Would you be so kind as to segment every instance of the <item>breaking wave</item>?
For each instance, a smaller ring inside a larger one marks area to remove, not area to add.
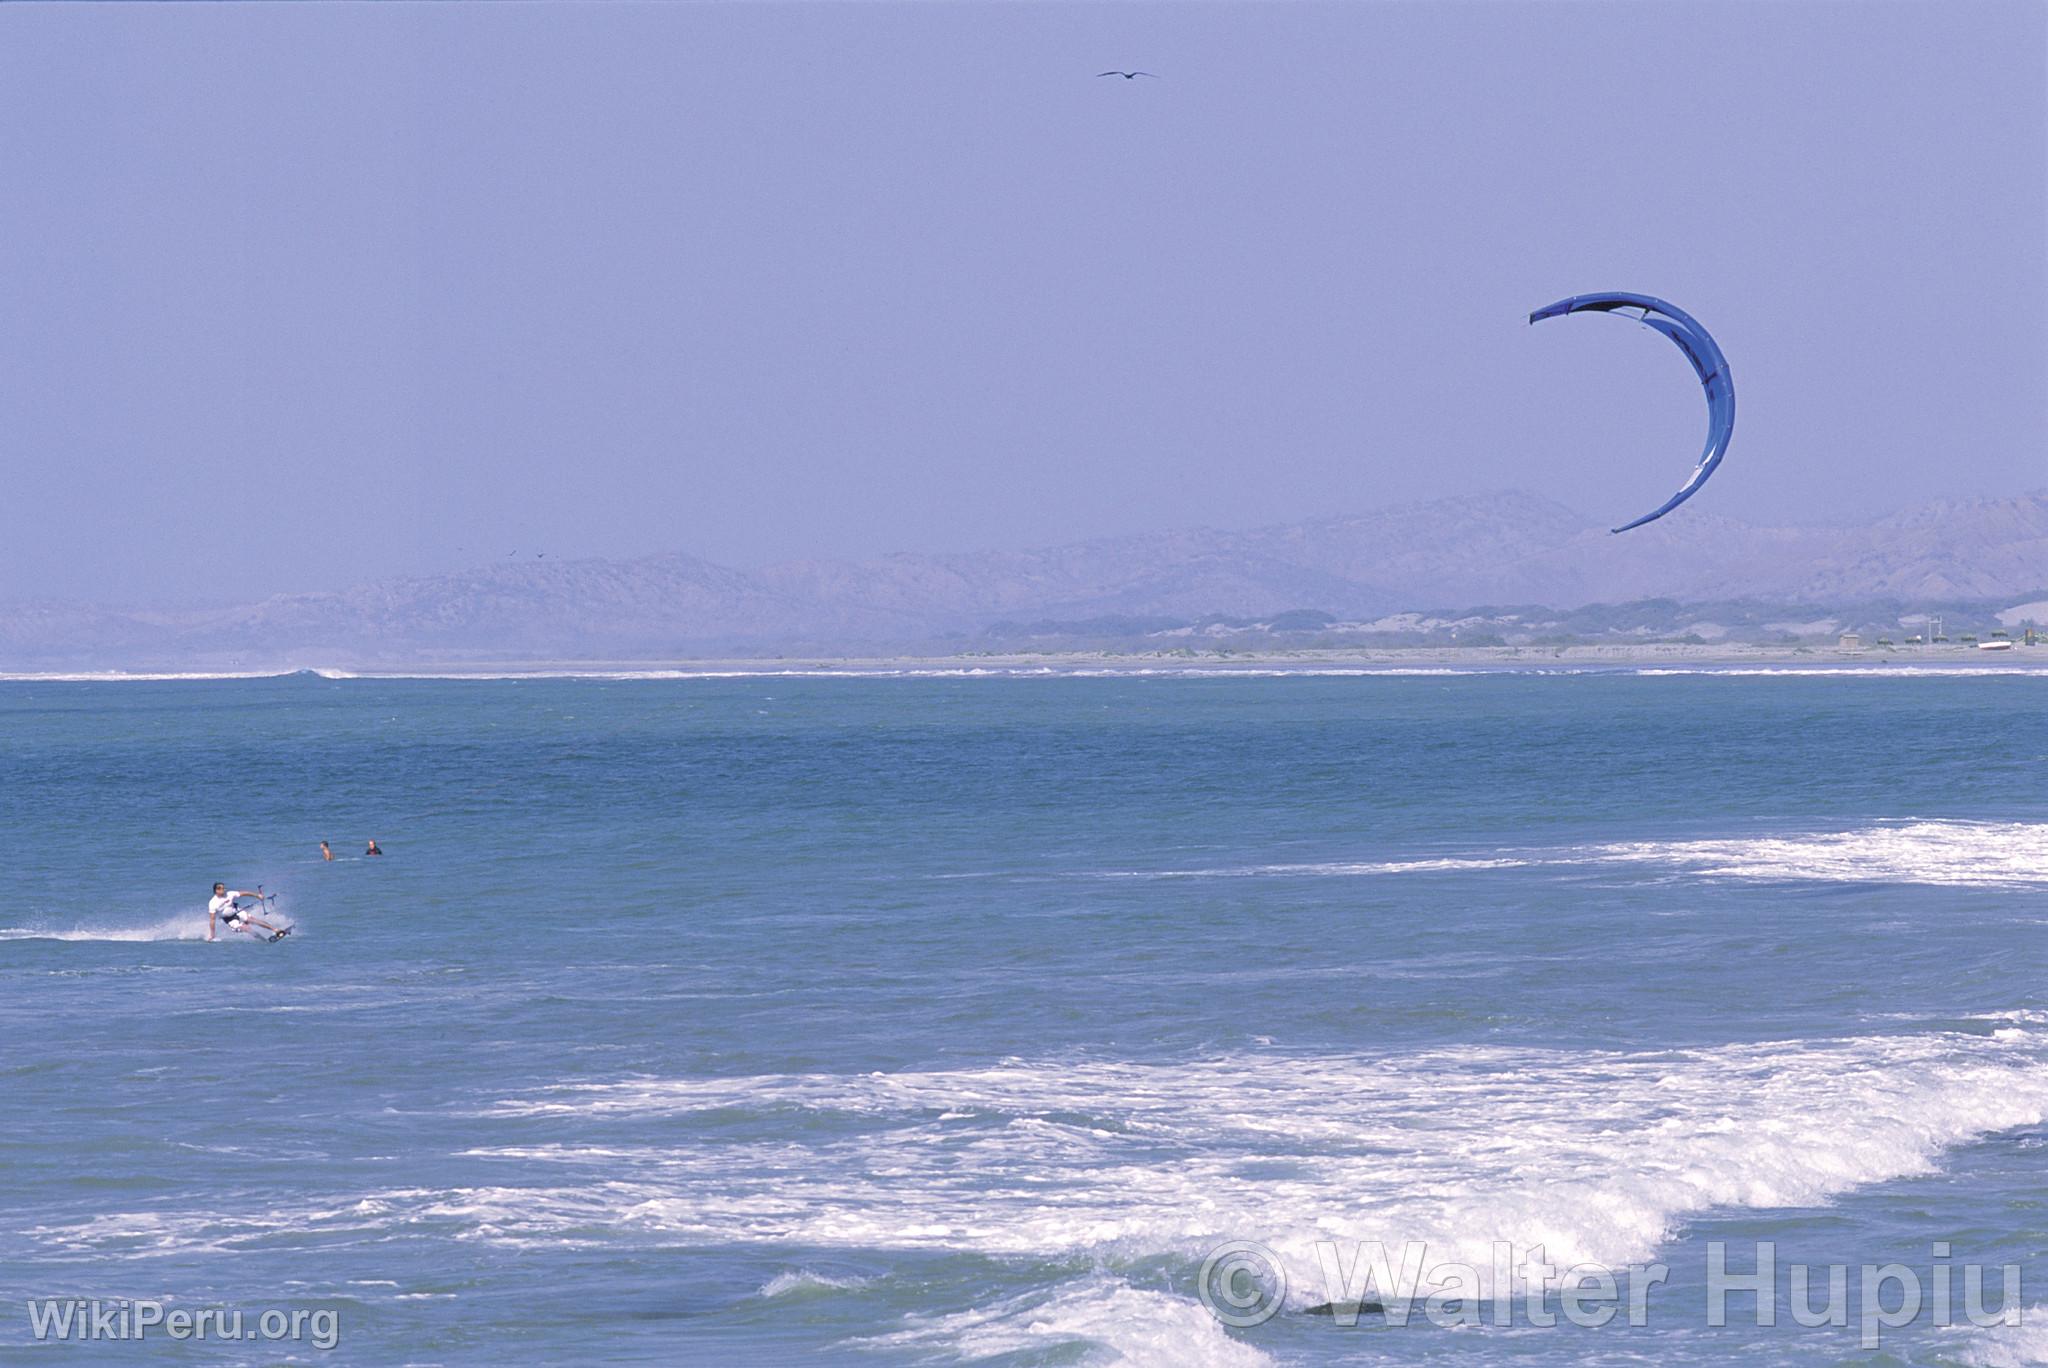
[[[2048,823],[1901,819],[1841,831],[1606,843],[1582,846],[1510,849],[1481,854],[1372,861],[1331,861],[1102,872],[1091,877],[1126,879],[1179,879],[1281,877],[1345,877],[1594,865],[1637,866],[1710,879],[1916,884],[1994,887],[2048,887]]]

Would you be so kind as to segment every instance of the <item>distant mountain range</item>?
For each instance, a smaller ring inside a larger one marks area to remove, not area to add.
[[[1472,605],[1536,605],[1557,611],[1664,599],[1675,605],[1743,603],[1759,623],[1773,603],[1830,613],[1860,605],[2001,605],[2048,599],[2048,490],[2014,497],[1933,504],[1857,527],[1760,527],[1688,510],[1620,537],[1558,503],[1510,491],[1240,531],[1195,530],[1100,539],[1033,551],[888,556],[866,561],[794,561],[747,573],[679,554],[623,560],[521,562],[435,576],[392,579],[337,592],[290,594],[227,609],[148,611],[52,604],[0,605],[0,670],[71,668],[366,666],[473,660],[656,659],[707,655],[950,648],[1051,635],[1073,636],[1072,624],[1112,624],[1094,634],[1166,641],[1206,622],[1260,623],[1284,615],[1283,629],[1313,636],[1325,618],[1358,632],[1406,612],[1445,622]]]

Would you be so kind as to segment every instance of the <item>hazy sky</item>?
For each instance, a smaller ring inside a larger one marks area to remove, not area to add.
[[[1661,293],[1701,318],[1728,352],[1740,402],[1733,451],[1689,512],[1791,522],[1857,518],[1928,499],[2048,485],[2048,4],[1550,3],[0,6],[0,462],[6,473],[0,595],[138,600],[255,594],[503,559],[680,550],[743,566],[791,557],[1031,545],[1148,528],[1250,525],[1518,485],[1614,521],[1649,510],[1683,481],[1704,437],[1699,385],[1669,342],[1612,316],[1525,323],[1534,306],[1598,288]],[[1096,79],[1109,66],[1157,71],[1159,80]]]

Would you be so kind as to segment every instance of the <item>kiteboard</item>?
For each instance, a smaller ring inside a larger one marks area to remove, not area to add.
[[[267,943],[274,943],[290,935],[294,927],[289,925],[276,930],[273,934],[263,935],[252,926],[234,926],[230,928],[240,933],[256,934],[256,938]],[[256,892],[258,910],[267,911],[271,905],[275,903],[277,896],[264,892],[260,883]],[[240,903],[238,899],[233,905],[238,914],[242,911]]]

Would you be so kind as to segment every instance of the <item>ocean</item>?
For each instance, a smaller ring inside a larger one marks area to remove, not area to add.
[[[98,1303],[97,1362],[162,1362],[1281,1364],[1357,1362],[2034,1364],[2048,1347],[2048,673],[1296,672],[375,680],[327,678],[0,682],[0,1087],[0,1355],[53,1334],[43,1317]],[[203,939],[214,880],[273,893],[290,940]],[[1390,1270],[1421,1269],[1442,1296],[1360,1312],[1328,1314],[1377,1245]],[[244,1339],[172,1337],[160,1314],[242,1311]],[[1766,1260],[1766,1292],[1725,1292],[1713,1264],[1749,1276]],[[1545,1263],[1593,1290],[1569,1315]]]

